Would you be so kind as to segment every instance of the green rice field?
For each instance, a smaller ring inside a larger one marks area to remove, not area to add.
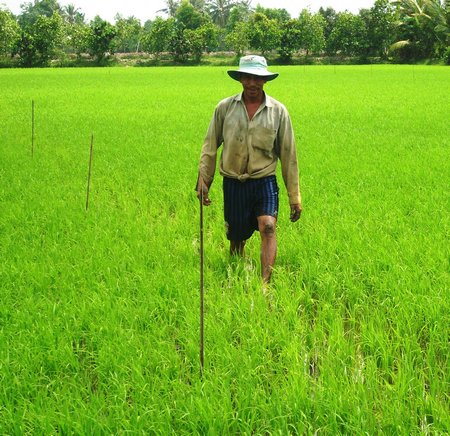
[[[447,66],[327,66],[269,67],[281,76],[265,86],[267,93],[286,104],[291,115],[297,139],[303,206],[301,221],[291,224],[285,189],[281,182],[280,214],[277,226],[278,256],[268,299],[261,292],[258,234],[249,241],[245,259],[229,258],[223,220],[221,178],[218,174],[210,192],[213,204],[205,210],[205,367],[200,378],[199,347],[199,205],[194,192],[201,145],[217,101],[240,91],[240,84],[228,78],[225,67],[196,67],[0,70],[0,435],[198,434],[329,435],[343,434],[438,435],[450,433],[449,291],[450,71]],[[89,208],[85,210],[91,134],[94,138]],[[35,105],[34,147],[32,151],[32,100]]]

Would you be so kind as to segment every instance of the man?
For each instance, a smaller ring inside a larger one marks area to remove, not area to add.
[[[197,188],[197,195],[200,199],[202,194],[204,206],[210,206],[209,190],[214,177],[218,147],[224,144],[220,160],[220,172],[223,177],[224,211],[228,240],[230,240],[230,254],[243,255],[245,243],[256,229],[261,234],[261,268],[262,278],[265,285],[269,282],[277,253],[276,224],[279,203],[276,170],[278,158],[281,162],[283,179],[288,193],[291,212],[290,218],[293,223],[299,219],[302,211],[298,175],[298,168],[294,135],[290,118],[287,110],[284,105],[267,95],[263,89],[266,82],[275,79],[279,74],[268,72],[266,59],[260,56],[251,55],[240,58],[239,70],[228,71],[229,76],[242,84],[243,92],[223,100],[217,105],[202,147]]]

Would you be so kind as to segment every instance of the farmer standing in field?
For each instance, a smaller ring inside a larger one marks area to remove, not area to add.
[[[228,71],[229,76],[242,84],[243,92],[225,99],[217,105],[206,135],[201,153],[197,191],[199,200],[203,194],[203,204],[208,207],[211,203],[208,193],[214,178],[218,148],[223,144],[223,148],[220,160],[220,172],[223,177],[224,211],[227,237],[230,242],[230,254],[243,256],[245,244],[255,230],[259,230],[261,237],[261,270],[264,283],[269,283],[277,252],[276,229],[279,201],[279,190],[276,178],[276,170],[278,158],[281,162],[283,179],[288,192],[290,207],[290,220],[295,223],[300,217],[302,211],[295,141],[291,120],[287,110],[284,105],[266,94],[263,89],[266,82],[275,79],[279,74],[268,72],[266,59],[260,56],[251,55],[241,57],[238,70]]]

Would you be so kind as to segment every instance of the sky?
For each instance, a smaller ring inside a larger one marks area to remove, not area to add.
[[[159,15],[165,18],[165,15],[157,12],[165,7],[166,2],[163,0],[64,0],[59,0],[59,4],[63,6],[68,4],[72,4],[79,8],[84,13],[87,20],[91,20],[97,15],[113,24],[115,15],[119,13],[124,17],[133,16],[140,19],[142,23]],[[306,8],[315,13],[321,7],[333,7],[337,12],[347,10],[353,13],[357,13],[361,8],[369,8],[374,5],[375,0],[361,0],[357,1],[351,0],[252,0],[251,4],[254,8],[258,4],[264,7],[273,8],[283,8],[287,10],[293,18],[297,18],[301,10]],[[15,14],[19,14],[21,10],[20,5],[27,2],[33,2],[33,0],[0,0],[0,5],[5,7]]]

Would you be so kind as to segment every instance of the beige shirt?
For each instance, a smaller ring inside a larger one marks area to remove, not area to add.
[[[280,158],[283,178],[288,194],[290,204],[301,204],[299,184],[298,167],[294,134],[289,114],[284,105],[266,94],[264,101],[250,121],[249,117],[241,94],[224,99],[217,105],[202,148],[199,172],[206,184],[210,186],[214,177],[218,147],[223,143],[223,149],[220,160],[220,172],[223,176],[237,179],[244,181],[249,178],[256,179],[276,174],[277,163]]]

